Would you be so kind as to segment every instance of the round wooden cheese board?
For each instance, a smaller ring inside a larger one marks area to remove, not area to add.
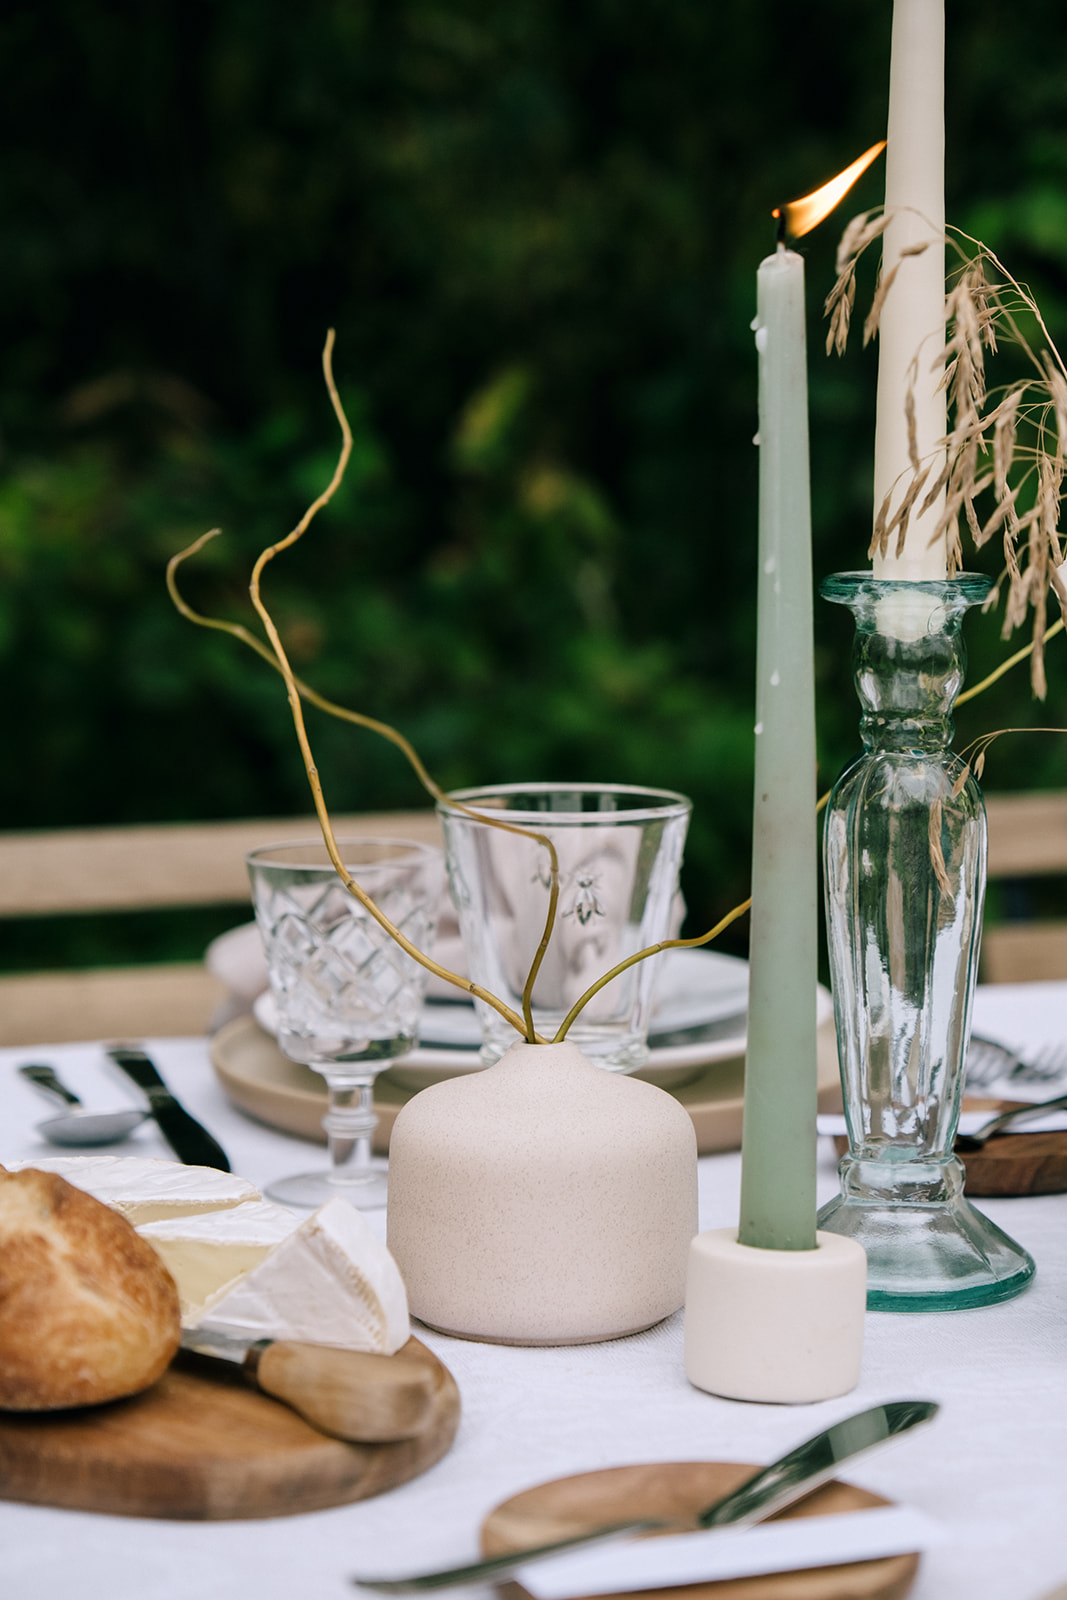
[[[389,1362],[418,1362],[433,1374],[433,1400],[417,1434],[388,1443],[350,1444],[321,1433],[289,1407],[248,1386],[239,1369],[226,1362],[182,1354],[158,1383],[141,1395],[104,1405],[46,1413],[0,1412],[0,1499],[119,1515],[187,1520],[224,1520],[274,1517],[309,1512],[368,1498],[414,1478],[444,1456],[454,1439],[460,1417],[460,1395],[450,1372],[427,1347],[413,1337]]]

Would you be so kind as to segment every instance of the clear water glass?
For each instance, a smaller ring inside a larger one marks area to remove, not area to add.
[[[340,880],[322,843],[278,844],[247,855],[255,913],[267,959],[280,1048],[286,1056],[321,1073],[327,1084],[328,1108],[323,1120],[331,1160],[329,1169],[281,1179],[266,1191],[280,1203],[313,1208],[338,1194],[363,1210],[386,1204],[387,1168],[372,1157],[372,1136],[378,1120],[372,1105],[375,1076],[416,1047],[428,972],[399,946]],[[419,949],[428,954],[444,882],[443,853],[430,846],[401,838],[338,839],[340,854],[350,875],[389,919]]]
[[[691,805],[680,793],[622,785],[529,783],[457,791],[437,805],[444,832],[449,883],[460,926],[470,978],[521,1013],[523,986],[545,927],[551,882],[549,850],[535,838],[488,826],[457,808],[453,801],[551,839],[559,860],[560,892],[551,940],[531,997],[536,1031],[550,1039],[573,1005],[594,982],[627,957],[678,932],[678,882]],[[635,964],[596,994],[569,1030],[568,1039],[599,1065],[622,1073],[639,1069],[647,1059],[657,957]],[[483,1036],[482,1060],[491,1065],[517,1039],[516,1031],[491,1006],[475,1001]]]

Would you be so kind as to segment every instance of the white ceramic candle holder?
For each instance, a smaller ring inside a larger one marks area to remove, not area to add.
[[[808,1403],[841,1396],[855,1387],[860,1375],[866,1295],[866,1256],[852,1239],[819,1231],[815,1250],[767,1250],[739,1244],[735,1228],[698,1234],[690,1246],[685,1322],[685,1371],[693,1386],[727,1398],[761,1402]]]

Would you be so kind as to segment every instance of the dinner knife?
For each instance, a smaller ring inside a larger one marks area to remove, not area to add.
[[[736,1489],[705,1508],[695,1519],[697,1528],[738,1527],[763,1521],[834,1477],[841,1462],[933,1419],[940,1407],[932,1401],[908,1400],[885,1403],[847,1418],[794,1448],[768,1467],[759,1470]],[[658,1519],[646,1518],[613,1523],[559,1541],[511,1551],[461,1566],[399,1577],[355,1576],[352,1583],[385,1594],[415,1594],[470,1583],[507,1578],[515,1569],[560,1553],[628,1534],[674,1526]]]
[[[143,1051],[123,1046],[114,1046],[107,1049],[107,1055],[147,1096],[151,1114],[165,1140],[183,1163],[210,1167],[226,1172],[231,1170],[227,1156],[219,1144],[184,1108],[167,1087],[154,1064]]]
[[[319,1431],[352,1443],[385,1443],[417,1437],[432,1420],[439,1376],[431,1364],[399,1353],[391,1356],[284,1340],[249,1340],[218,1328],[207,1326],[182,1330],[181,1349],[236,1364],[255,1387],[288,1405]]]

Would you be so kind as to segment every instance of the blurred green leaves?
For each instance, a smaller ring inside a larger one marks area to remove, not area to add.
[[[250,622],[246,579],[257,551],[289,530],[332,473],[338,439],[318,368],[326,327],[337,326],[336,371],[355,435],[347,482],[300,546],[272,564],[264,584],[299,671],[327,695],[399,725],[443,784],[568,777],[663,783],[694,795],[686,890],[703,926],[743,894],[748,877],[756,522],[754,274],[773,241],[771,206],[815,186],[880,136],[884,123],[890,9],[826,0],[815,15],[779,0],[722,3],[535,0],[330,0],[136,4],[134,0],[61,0],[0,15],[0,352],[0,644],[10,756],[0,769],[0,826],[292,813],[309,803],[278,679],[232,640],[192,628],[172,613],[161,581],[167,557],[212,526],[224,531],[182,574],[197,609]],[[1005,28],[997,0],[949,0],[949,215],[1003,253],[1036,293],[1058,336],[1067,332],[1067,142],[1060,127],[1067,14],[1052,0],[1032,0],[1025,28]],[[807,240],[816,575],[862,564],[868,536],[875,353],[824,362],[819,314],[842,216]],[[315,714],[310,725],[329,800],[336,808],[421,805],[421,793],[391,747]],[[846,622],[817,605],[822,779],[829,779],[857,745]],[[1033,720],[1023,674],[961,714],[961,734]],[[1060,745],[1038,739],[1003,781],[1065,781]],[[975,676],[1002,654],[994,619],[968,623]],[[879,200],[873,175],[854,194],[855,211]],[[1052,659],[1050,705],[1065,685]]]

